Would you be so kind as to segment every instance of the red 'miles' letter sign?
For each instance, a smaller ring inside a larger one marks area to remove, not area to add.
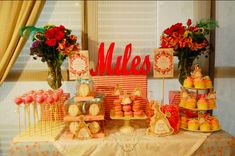
[[[149,55],[145,56],[144,60],[139,70],[137,70],[137,69],[141,62],[141,60],[140,56],[136,56],[132,59],[131,64],[131,66],[129,70],[127,69],[127,65],[130,59],[130,58],[132,51],[132,44],[128,44],[125,49],[124,54],[124,56],[118,56],[116,62],[116,66],[113,70],[112,67],[112,58],[115,45],[115,44],[113,41],[110,45],[107,52],[106,57],[104,57],[104,44],[103,41],[100,45],[98,55],[98,60],[95,72],[92,68],[89,73],[93,76],[99,75],[104,75],[105,71],[107,71],[107,75],[115,75],[113,74],[120,75],[132,75],[130,74],[138,75],[140,74],[145,75],[149,73],[151,68],[150,59]]]

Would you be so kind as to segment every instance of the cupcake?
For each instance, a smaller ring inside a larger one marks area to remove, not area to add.
[[[133,117],[133,115],[132,111],[127,111],[129,112],[124,112],[124,116],[127,117]]]
[[[179,106],[184,107],[185,107],[187,99],[185,98],[181,98]]]
[[[208,104],[207,100],[203,97],[202,97],[198,100],[197,104],[197,108],[200,110],[207,110],[208,108]]]
[[[114,105],[121,105],[121,100],[119,99],[115,99],[113,102]]]
[[[194,98],[189,98],[186,100],[185,107],[187,108],[194,109],[196,106],[196,99]]]
[[[132,110],[131,105],[123,105],[123,111],[126,112],[131,111]]]
[[[217,118],[213,118],[211,121],[211,129],[214,130],[219,130],[220,129],[219,122]]]
[[[191,130],[198,130],[199,128],[199,123],[197,119],[192,119],[188,121],[188,129]]]
[[[193,86],[193,78],[188,76],[185,80],[184,79],[183,86],[186,88],[192,88]]]
[[[211,130],[211,124],[210,126],[209,122],[206,121],[201,124],[200,125],[200,130],[203,131],[207,131]]]
[[[207,100],[208,102],[208,108],[210,109],[214,109],[216,106],[215,101],[216,100],[211,98]]]
[[[205,88],[205,84],[202,78],[196,78],[198,79],[194,79],[194,87],[198,89],[204,89]]]
[[[212,82],[209,76],[205,76],[204,79],[205,87],[208,88],[212,88],[213,86],[212,87]]]

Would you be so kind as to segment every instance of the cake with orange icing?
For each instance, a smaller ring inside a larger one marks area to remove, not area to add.
[[[197,119],[190,119],[188,122],[188,129],[191,130],[198,130],[199,128],[199,123]]]
[[[183,85],[185,88],[192,88],[193,86],[193,78],[189,76],[184,80]]]
[[[214,117],[211,121],[211,129],[214,130],[219,130],[220,128],[219,122],[217,118]]]
[[[209,76],[205,76],[204,78],[205,88],[212,88],[213,86],[212,87],[212,82]]]
[[[211,126],[208,121],[206,121],[201,124],[200,125],[200,130],[203,131],[207,131],[211,130]]]
[[[185,103],[185,108],[188,108],[192,109],[196,108],[196,99],[194,98],[188,98]]]
[[[215,99],[209,98],[211,99],[206,100],[208,101],[208,107],[209,109],[213,109],[217,106],[216,105]]]
[[[188,118],[185,116],[181,116],[181,123],[180,121],[181,125],[182,128],[187,128],[188,126]]]
[[[205,84],[202,78],[198,78],[194,79],[194,88],[200,89],[204,89],[205,88]]]
[[[202,96],[197,102],[197,108],[200,110],[207,110],[208,108],[208,103],[204,96]]]

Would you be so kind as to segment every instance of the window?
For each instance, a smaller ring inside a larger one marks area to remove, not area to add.
[[[81,36],[82,22],[81,18],[82,10],[82,2],[80,1],[46,1],[46,2],[38,20],[36,24],[37,27],[41,27],[47,24],[63,25],[67,28],[72,30],[72,34],[73,34],[80,37],[78,37],[78,42],[81,43]],[[32,43],[31,36],[26,43],[12,69],[12,71],[16,71],[33,70],[47,70],[47,66],[46,63],[43,63],[39,60],[34,60],[29,54],[29,50]],[[66,60],[63,64],[62,68],[67,68],[68,64]]]

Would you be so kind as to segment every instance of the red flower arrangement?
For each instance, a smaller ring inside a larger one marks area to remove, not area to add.
[[[62,85],[61,82],[62,77],[61,72],[61,66],[66,57],[75,51],[79,50],[79,44],[75,42],[77,42],[77,37],[71,34],[71,30],[67,29],[62,25],[58,26],[52,25],[46,25],[45,27],[39,28],[32,26],[26,26],[20,29],[21,36],[23,36],[23,32],[26,30],[30,30],[30,33],[34,32],[33,37],[33,43],[31,48],[30,49],[30,55],[32,55],[34,59],[40,58],[42,62],[47,62],[48,68],[49,66],[48,81],[49,85],[54,89],[57,89]]]
[[[166,29],[164,31],[160,39],[161,39],[161,48],[172,48],[176,51],[175,55],[179,58],[178,68],[180,69],[179,79],[182,85],[183,81],[190,73],[193,62],[199,55],[204,54],[204,53],[208,49],[206,49],[209,45],[209,43],[206,37],[209,34],[210,30],[211,30],[218,26],[217,22],[209,19],[204,19],[199,21],[196,25],[192,25],[192,20],[188,18],[187,25],[183,25],[182,23],[177,23]]]

